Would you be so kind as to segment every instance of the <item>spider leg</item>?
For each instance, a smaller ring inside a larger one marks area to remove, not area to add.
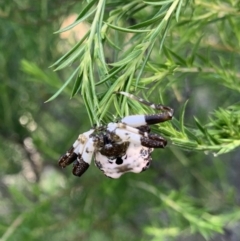
[[[143,125],[145,126],[139,126],[135,128],[141,131],[141,132],[145,132],[150,133],[151,130],[149,126],[147,125]]]
[[[160,113],[148,115],[133,115],[127,116],[121,119],[121,122],[125,124],[133,127],[137,127],[146,125],[150,125],[159,123],[167,121],[172,119],[173,114],[173,110],[171,108],[171,111],[167,112]]]
[[[167,144],[167,140],[166,140],[162,137],[158,135],[153,133],[149,133],[148,136],[148,137],[143,136],[142,138],[142,142],[141,142],[143,146],[153,148],[164,148]]]
[[[78,176],[80,177],[89,167],[91,163],[92,157],[95,150],[94,140],[91,136],[86,143],[82,153],[82,155],[79,153],[76,161],[74,162],[73,167],[72,173],[76,176]]]
[[[81,150],[83,146],[79,140],[76,140],[72,147],[62,156],[60,158],[58,164],[63,168],[64,168],[72,163],[77,159],[79,151],[81,154]]]
[[[156,134],[155,134],[144,132],[136,128],[126,125],[122,123],[109,123],[107,129],[110,132],[118,136],[122,142],[132,142],[137,144],[141,144],[143,146],[153,148],[163,148],[166,146],[167,142],[164,138]]]
[[[83,160],[81,157],[80,153],[77,157],[77,161],[76,159],[73,163],[73,167],[72,171],[73,175],[81,177],[80,176],[89,168],[89,164],[84,161]]]
[[[118,93],[126,96],[129,98],[136,100],[141,103],[150,107],[157,110],[161,110],[163,112],[162,113],[147,115],[135,115],[124,117],[121,121],[121,122],[131,126],[134,127],[136,127],[146,125],[150,125],[159,123],[167,121],[172,119],[174,111],[173,110],[173,109],[167,106],[161,104],[157,104],[151,103],[141,98],[139,98],[131,94],[124,92],[118,92]]]
[[[89,157],[84,155],[84,152],[88,150],[88,146],[90,145],[89,140],[92,139],[90,136],[94,131],[94,128],[89,131],[79,135],[78,139],[74,142],[73,146],[68,150],[66,154],[59,158],[59,167],[60,165],[63,169],[64,168],[74,162],[73,167],[73,174],[79,176],[81,176],[88,168],[91,162],[91,158],[92,156],[91,154],[90,159],[89,161]]]

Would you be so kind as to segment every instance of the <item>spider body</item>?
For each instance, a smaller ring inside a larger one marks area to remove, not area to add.
[[[166,121],[172,119],[173,114],[173,110],[169,107],[158,104],[158,105],[150,103],[125,92],[118,92],[121,94],[138,101],[155,109],[163,111],[161,113],[150,115],[134,115],[125,117],[116,123],[110,123],[105,126],[96,127],[80,135],[68,152],[59,159],[59,165],[63,168],[73,163],[73,174],[80,177],[88,168],[91,162],[92,158],[94,158],[96,166],[107,176],[113,178],[119,178],[123,173],[130,172],[138,173],[144,171],[149,167],[152,160],[151,153],[155,148],[163,148],[167,145],[167,141],[162,137],[156,134],[150,132],[150,128],[149,125]]]

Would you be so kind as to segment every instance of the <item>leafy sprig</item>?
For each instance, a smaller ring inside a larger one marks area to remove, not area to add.
[[[104,0],[99,1],[93,0],[86,5],[72,24],[58,31],[57,33],[66,31],[85,21],[91,22],[91,26],[82,39],[62,57],[51,66],[58,70],[71,66],[76,66],[71,75],[63,85],[48,101],[55,99],[66,87],[71,82],[75,80],[71,94],[72,98],[79,92],[87,110],[91,124],[106,123],[114,119],[131,114],[150,113],[142,105],[112,94],[117,91],[133,92],[139,95],[144,95],[147,99],[161,84],[162,94],[169,85],[177,96],[177,92],[173,84],[174,80],[169,76],[178,74],[182,75],[200,73],[206,78],[221,79],[224,86],[239,91],[240,87],[235,81],[239,74],[228,67],[229,63],[224,58],[219,58],[219,64],[214,63],[210,54],[203,55],[198,49],[207,44],[203,34],[196,34],[196,42],[186,58],[181,57],[177,50],[187,39],[184,35],[172,50],[164,44],[167,34],[173,32],[174,28],[188,24],[183,16],[180,22],[180,12],[188,9],[187,2],[180,0],[154,1],[136,1],[116,3]],[[184,149],[196,151],[208,151],[217,155],[226,153],[240,146],[238,134],[239,125],[236,120],[239,116],[239,109],[237,105],[226,109],[220,109],[213,114],[208,124],[204,125],[195,116],[195,126],[189,128],[184,120],[185,104],[178,120],[177,116],[173,119],[172,124],[166,123],[157,127],[156,131],[168,137],[174,145]],[[230,13],[237,14],[232,7],[225,9],[216,5],[205,14],[201,11],[194,14],[190,23],[189,35],[193,35],[196,30],[194,24],[201,19],[205,21],[213,21],[216,16],[218,10],[226,17]],[[149,15],[150,11],[152,18],[145,18],[142,22],[135,23],[133,19],[145,14]],[[116,116],[111,115],[109,109],[114,105]],[[162,83],[166,77],[170,78],[168,85]],[[160,64],[156,53],[164,59]],[[208,2],[196,2],[205,6]]]
[[[88,111],[90,122],[99,124],[104,119],[112,101],[115,97],[111,94],[116,91],[121,90],[128,92],[145,86],[145,83],[141,79],[145,70],[153,49],[156,45],[156,41],[160,39],[158,50],[162,50],[164,41],[171,24],[172,17],[174,16],[178,22],[183,0],[175,0],[158,2],[150,1],[143,2],[136,0],[129,3],[119,3],[117,7],[106,14],[105,9],[109,7],[113,3],[102,0],[98,1],[94,0],[88,3],[76,19],[74,23],[58,32],[67,31],[83,21],[91,21],[91,27],[82,39],[66,54],[54,64],[55,70],[59,70],[75,63],[79,65],[59,91],[48,100],[50,101],[57,97],[66,86],[75,78],[75,82],[72,93],[72,97],[80,92]],[[147,11],[151,11],[153,15],[152,19],[147,19],[140,23],[123,27],[121,26],[126,18],[130,20],[132,16],[145,13]],[[110,65],[106,61],[107,57],[104,53],[105,47],[113,48],[114,55],[117,56],[114,60],[112,57]],[[118,44],[114,43],[111,39],[113,35],[121,36],[121,32],[129,34]],[[129,39],[128,43],[126,37]]]

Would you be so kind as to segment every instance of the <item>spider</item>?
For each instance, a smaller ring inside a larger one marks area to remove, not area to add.
[[[171,120],[173,115],[173,109],[163,105],[150,103],[129,93],[123,92],[117,92],[152,108],[161,111],[161,113],[148,115],[132,115],[124,117],[118,122],[114,123],[110,123],[105,126],[94,127],[88,131],[81,134],[70,149],[59,160],[59,166],[63,168],[73,163],[73,174],[80,177],[89,167],[93,156],[96,163],[95,164],[107,177],[114,178],[118,178],[123,174],[129,172],[139,173],[148,169],[152,160],[151,153],[155,148],[163,148],[167,145],[167,141],[162,137],[156,134],[150,132],[150,125]]]

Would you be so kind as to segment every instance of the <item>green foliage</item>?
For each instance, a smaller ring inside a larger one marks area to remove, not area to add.
[[[155,46],[159,46],[159,51],[161,52],[173,14],[178,20],[182,1],[168,1],[158,8],[153,7],[157,3],[135,1],[118,3],[114,9],[106,14],[105,9],[115,2],[107,2],[103,0],[94,5],[96,1],[89,2],[76,19],[74,23],[63,29],[57,32],[67,31],[83,21],[89,20],[92,26],[82,39],[66,54],[57,61],[53,66],[57,70],[64,68],[75,62],[79,63],[76,71],[78,72],[72,93],[72,97],[79,92],[80,92],[88,112],[91,123],[100,123],[104,118],[111,102],[115,98],[112,93],[119,90],[123,90],[128,92],[132,89],[143,88],[146,84],[140,79],[142,75],[146,70],[146,65]],[[140,23],[127,27],[128,23],[133,18],[145,15],[149,11],[154,15],[152,19],[145,20]],[[57,96],[72,79],[73,74],[58,92],[49,99],[52,100]],[[104,54],[106,48],[116,57],[113,58],[108,55]],[[111,65],[106,62],[107,58],[111,60]],[[123,23],[126,27],[120,27]],[[93,13],[96,14],[91,18]],[[126,51],[122,51],[125,47]]]
[[[216,233],[224,237],[229,229],[233,234],[240,220],[238,178],[239,172],[235,161],[239,147],[240,110],[239,99],[240,84],[239,79],[239,1],[189,1],[185,0],[147,1],[117,1],[107,0],[77,1],[43,0],[33,3],[26,0],[0,3],[0,29],[2,33],[0,59],[0,139],[1,143],[0,150],[0,241],[29,240],[118,240],[196,240],[197,235],[201,236],[200,240],[213,240]],[[154,103],[163,103],[175,109],[174,120],[152,127],[152,131],[163,135],[169,140],[168,149],[154,151],[152,167],[142,174],[126,174],[118,180],[106,179],[98,169],[93,167],[80,179],[72,176],[70,168],[62,171],[57,165],[57,160],[72,144],[79,134],[89,129],[92,124],[106,123],[126,115],[144,113],[154,113],[153,110],[114,92],[119,90],[132,93]],[[77,13],[71,24],[58,30],[61,22],[73,13]],[[74,39],[70,34],[65,40],[62,34],[76,31]]]
[[[201,13],[193,15],[191,23],[180,22],[181,11],[188,10],[188,2],[176,0],[168,1],[133,1],[129,3],[123,2],[109,12],[104,11],[113,2],[103,1],[90,1],[77,17],[74,23],[58,31],[58,33],[67,31],[83,21],[91,21],[91,28],[79,42],[53,65],[58,70],[77,62],[78,66],[65,83],[49,100],[56,98],[75,76],[75,82],[71,97],[80,92],[88,112],[91,124],[109,121],[106,114],[113,101],[120,117],[126,115],[133,111],[126,100],[120,100],[122,107],[118,106],[119,97],[112,94],[120,90],[125,92],[142,90],[147,93],[146,96],[150,96],[153,90],[158,88],[159,84],[165,76],[177,72],[184,66],[191,68],[195,66],[203,70],[205,63],[214,67],[213,74],[221,76],[226,86],[233,88],[230,82],[236,79],[236,73],[229,71],[225,67],[228,63],[221,55],[217,57],[221,60],[218,67],[210,53],[208,58],[201,55],[199,50],[206,47],[201,45],[204,38],[204,34],[194,36],[195,41],[186,60],[179,55],[175,45],[163,44],[169,31],[174,32],[176,28],[183,25],[185,30],[187,24],[192,27],[195,19],[202,17]],[[174,120],[176,129],[169,126],[160,127],[160,131],[168,136],[172,141],[174,145],[190,150],[213,151],[216,155],[228,152],[239,146],[240,142],[237,137],[220,138],[217,134],[217,130],[221,126],[212,126],[210,131],[211,122],[204,126],[195,117],[196,129],[191,129],[184,126],[184,112],[181,112],[181,124]],[[204,21],[216,21],[216,10],[212,9],[205,17]],[[235,122],[230,122],[224,127],[226,132],[233,133],[233,129],[237,128]],[[147,20],[143,19],[137,24],[130,25],[130,20],[142,16],[148,16]],[[223,112],[216,112],[214,122],[218,122],[223,117]],[[190,41],[194,33],[190,30],[182,44]],[[232,111],[236,119],[240,118],[238,110],[236,106]],[[111,50],[115,57],[110,57],[109,54],[105,54],[104,49]],[[158,65],[159,57],[155,56],[156,51],[163,60]],[[225,113],[225,120],[233,118]],[[156,77],[156,72],[160,72],[162,76]],[[194,28],[204,28],[200,24]],[[119,36],[113,40],[109,40],[114,36]],[[138,111],[144,109],[139,105]],[[230,21],[230,15],[226,21]],[[234,83],[234,89],[238,88]],[[175,41],[173,36],[170,40]],[[231,8],[232,13],[236,11]],[[147,82],[144,77],[148,77]]]

